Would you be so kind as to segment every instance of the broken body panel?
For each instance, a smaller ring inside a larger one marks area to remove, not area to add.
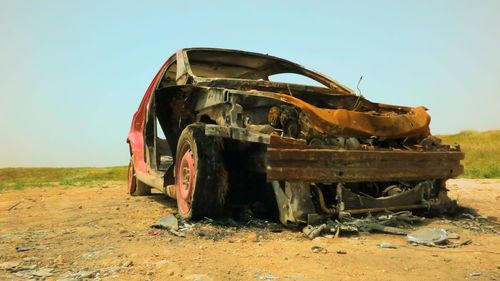
[[[459,161],[464,157],[459,148],[441,144],[439,139],[432,136],[429,128],[430,118],[424,107],[395,106],[370,102],[334,80],[291,62],[271,56],[232,50],[199,48],[180,50],[165,63],[153,80],[133,118],[128,140],[137,178],[151,187],[159,188],[172,197],[176,197],[175,186],[179,180],[175,176],[176,146],[182,131],[190,124],[203,124],[205,136],[223,139],[224,164],[229,172],[229,193],[215,196],[233,196],[245,178],[251,179],[247,185],[262,185],[266,189],[273,190],[281,221],[285,224],[294,223],[307,223],[312,217],[331,216],[343,212],[357,213],[421,208],[427,208],[439,204],[448,204],[444,182],[464,171]],[[271,75],[293,73],[312,79],[323,87],[269,81]],[[166,138],[157,137],[162,132]]]

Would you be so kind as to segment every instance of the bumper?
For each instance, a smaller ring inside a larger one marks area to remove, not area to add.
[[[353,150],[322,148],[313,148],[298,145],[278,146],[273,146],[272,141],[267,151],[266,172],[268,181],[287,181],[320,183],[351,182],[403,181],[433,179],[446,179],[455,177],[463,172],[463,167],[459,162],[465,157],[461,151],[435,151],[419,152],[415,151],[367,150]]]

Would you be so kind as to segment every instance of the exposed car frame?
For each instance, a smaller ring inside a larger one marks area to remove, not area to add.
[[[430,118],[425,107],[403,107],[370,102],[347,87],[320,73],[276,57],[243,51],[207,48],[181,49],[166,61],[149,86],[133,119],[127,140],[130,148],[129,191],[132,195],[147,195],[153,187],[178,200],[179,214],[187,218],[221,214],[231,199],[249,204],[270,195],[281,222],[286,225],[310,222],[318,218],[335,216],[343,212],[354,214],[392,210],[429,209],[439,206],[443,211],[453,205],[446,195],[445,181],[462,173],[463,168],[460,161],[464,156],[459,147],[441,144],[440,140],[429,133]],[[281,73],[295,73],[316,81],[323,86],[315,86],[269,81],[269,77]]]

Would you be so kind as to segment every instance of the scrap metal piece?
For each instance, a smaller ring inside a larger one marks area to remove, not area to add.
[[[326,224],[322,224],[322,225],[315,227],[308,225],[302,229],[302,231],[309,239],[313,239],[317,237],[321,234],[321,232],[327,228],[327,226]]]
[[[160,228],[177,231],[179,228],[178,221],[176,217],[172,214],[169,214],[169,215],[162,217],[154,224],[150,227],[155,228]]]
[[[272,184],[278,206],[280,221],[285,225],[289,225],[289,223],[307,223],[308,215],[310,213],[314,213],[315,211],[314,205],[312,201],[309,183],[293,182],[285,182],[284,191],[279,182],[273,180]]]
[[[393,213],[385,215],[381,215],[377,216],[377,219],[381,224],[389,226],[397,226],[407,224],[412,224],[424,221],[426,219],[423,217],[421,217],[413,215],[411,211],[400,211],[402,212]]]
[[[389,215],[373,216],[370,215],[363,218],[354,218],[349,213],[343,212],[339,214],[338,220],[331,224],[331,232],[371,232],[375,231],[392,234],[401,235],[407,235],[409,231],[407,228],[408,222],[412,222],[416,221],[419,222],[423,220],[422,218],[413,215],[409,212],[400,212]]]
[[[434,245],[445,244],[448,240],[447,232],[445,229],[437,228],[422,228],[407,234],[407,240],[410,242],[425,245]]]
[[[406,191],[402,191],[395,194],[396,195],[375,198],[358,194],[353,192],[340,183],[337,186],[337,199],[343,204],[339,204],[338,209],[342,211],[350,212],[351,214],[355,214],[384,211],[393,210],[391,211],[414,209],[427,207],[425,200],[433,188],[434,186],[433,181],[422,181],[413,188]]]
[[[377,246],[380,248],[386,248],[393,249],[397,249],[397,247],[392,244],[388,242],[381,242],[383,243],[379,243]]]
[[[323,247],[319,246],[315,246],[311,247],[312,252],[315,253],[321,253],[325,254],[328,253],[327,249]]]

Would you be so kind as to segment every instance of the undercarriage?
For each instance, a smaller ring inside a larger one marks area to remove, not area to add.
[[[446,196],[445,180],[456,176],[463,172],[463,167],[459,164],[464,154],[458,151],[419,151],[376,149],[363,150],[357,149],[334,149],[330,147],[314,148],[291,142],[287,143],[281,138],[272,138],[267,150],[267,180],[272,182],[280,213],[281,223],[309,223],[321,216],[334,216],[344,212],[355,214],[418,209],[430,211],[435,210],[441,212],[452,211],[455,204]]]
[[[416,151],[373,148],[341,148],[328,146],[312,147],[304,142],[296,139],[274,135],[268,137],[249,131],[235,130],[234,137],[270,143],[253,150],[252,157],[244,157],[251,153],[230,151],[238,154],[238,160],[248,164],[237,168],[265,173],[265,178],[274,192],[278,209],[280,221],[285,225],[312,224],[324,219],[338,216],[344,213],[357,215],[380,212],[407,210],[416,210],[430,214],[441,214],[453,211],[457,203],[449,199],[445,185],[446,179],[455,177],[464,171],[460,162],[464,154],[458,150],[426,151]],[[205,125],[206,135],[232,137],[231,131],[215,125]]]

